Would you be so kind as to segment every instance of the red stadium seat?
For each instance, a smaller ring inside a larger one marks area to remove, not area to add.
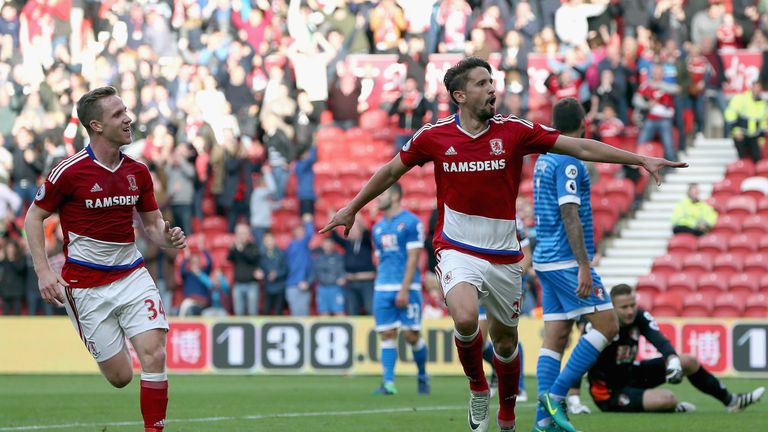
[[[758,291],[767,295],[768,295],[768,275],[763,275],[758,281]]]
[[[742,271],[744,259],[743,255],[729,252],[727,253],[716,255],[713,261],[712,272],[717,273],[720,277],[727,278]]]
[[[714,297],[712,316],[720,318],[734,318],[741,317],[744,311],[746,298],[742,295],[724,292]]]
[[[229,249],[233,245],[234,241],[234,234],[226,233],[222,233],[214,236],[208,242],[209,247],[216,249]]]
[[[652,274],[664,276],[665,278],[679,272],[682,267],[682,260],[680,256],[665,254],[654,259],[652,267]]]
[[[609,163],[595,163],[595,167],[599,174],[601,179],[606,178],[610,179],[614,177],[619,170],[621,169],[621,165],[617,164]]]
[[[222,216],[211,216],[203,219],[202,222],[202,230],[207,234],[225,233],[228,232],[228,223],[226,218]]]
[[[768,255],[756,253],[747,255],[744,261],[743,272],[756,280],[758,280],[764,275],[768,274]]]
[[[697,279],[703,274],[710,272],[712,268],[712,259],[710,255],[699,253],[686,255],[683,260],[682,271],[692,276]]]
[[[728,250],[733,253],[749,254],[757,251],[759,244],[756,242],[754,237],[750,237],[745,234],[740,234],[731,237],[728,241]]]
[[[637,292],[642,293],[650,297],[654,296],[661,293],[666,292],[667,286],[667,279],[664,275],[653,274],[644,275],[639,277],[636,286]]]
[[[660,294],[654,298],[653,315],[657,317],[679,317],[682,305],[681,300],[681,296],[677,293],[666,292]]]
[[[705,201],[710,205],[716,210],[719,215],[723,215],[725,213],[725,209],[727,202],[729,198],[723,197],[711,196]]]
[[[347,130],[344,135],[344,140],[347,144],[351,145],[354,143],[359,143],[366,144],[370,143],[373,139],[369,131],[360,127],[354,127]]]
[[[758,292],[759,285],[759,281],[750,276],[746,274],[742,273],[743,274],[737,274],[733,276],[729,279],[729,285],[728,292],[737,292],[742,293],[746,295],[753,293]]]
[[[629,180],[625,178],[620,179],[613,179],[608,182],[606,186],[606,197],[613,202],[619,207],[620,213],[626,213],[629,209],[635,197],[634,184]]]
[[[733,177],[737,178],[741,177],[742,181],[745,178],[755,175],[755,165],[753,161],[748,159],[740,159],[729,164],[726,168],[726,177]]]
[[[344,130],[340,128],[336,127],[328,126],[330,127],[322,127],[317,130],[316,136],[316,140],[318,144],[330,142],[344,142]]]
[[[617,220],[619,216],[619,210],[614,203],[611,202],[608,198],[602,197],[591,202],[593,211],[593,213],[601,212],[611,214]]]
[[[390,120],[388,112],[380,109],[371,109],[361,114],[359,120],[360,127],[370,130],[378,129],[386,127],[389,125]]]
[[[757,239],[758,247],[758,252],[761,253],[768,253],[768,235],[765,235]]]
[[[768,197],[762,197],[764,198],[759,198],[757,201],[757,214],[765,216],[768,216]]]
[[[684,254],[693,253],[696,251],[697,247],[698,238],[691,234],[676,234],[670,241],[667,249],[669,254]]]
[[[735,196],[739,194],[739,186],[735,184],[733,180],[728,178],[724,178],[724,179],[714,185],[713,187],[711,196],[719,198],[729,198]]]
[[[715,295],[727,291],[728,287],[728,278],[722,274],[714,273],[709,273],[701,276],[698,280],[697,292],[699,292],[708,295]]]
[[[671,276],[667,281],[667,292],[676,293],[683,295],[687,295],[696,291],[698,275],[693,275],[686,273],[679,273]]]
[[[753,173],[757,176],[759,176],[768,177],[768,159],[763,159],[756,163],[755,172]]]
[[[756,213],[757,207],[755,199],[751,197],[743,196],[735,196],[727,201],[725,210],[729,215],[733,215],[746,217]]]
[[[636,297],[637,307],[642,309],[648,311],[652,310],[653,302],[653,298],[654,294],[650,292],[637,292]]]
[[[715,225],[709,233],[711,235],[715,234],[722,235],[728,235],[728,236],[737,234],[741,232],[742,221],[741,219],[733,216],[725,215],[719,217]]]
[[[752,294],[746,297],[743,317],[754,318],[764,318],[768,317],[768,295],[761,293],[755,293],[757,294]]]
[[[727,238],[725,235],[714,233],[716,234],[710,234],[703,236],[698,239],[698,252],[703,253],[714,254],[718,254],[726,252],[727,248]]]
[[[681,317],[706,317],[711,315],[713,304],[712,298],[697,292],[697,293],[683,297],[683,303],[681,313]]]
[[[755,176],[746,178],[740,185],[740,190],[742,195],[750,196],[756,199],[756,200],[765,197],[768,193],[768,178],[761,176]]]
[[[742,233],[748,236],[753,239],[761,237],[766,234],[768,234],[768,216],[763,215],[759,214],[755,214],[746,218],[743,222],[742,229]]]

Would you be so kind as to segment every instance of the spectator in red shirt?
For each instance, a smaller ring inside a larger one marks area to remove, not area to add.
[[[716,34],[719,49],[724,50],[734,50],[740,48],[743,31],[742,27],[736,22],[733,15],[729,13],[726,13],[717,29]]]
[[[676,152],[673,146],[673,138],[672,127],[674,116],[674,95],[679,93],[680,89],[678,85],[664,82],[664,65],[655,62],[652,67],[651,75],[638,89],[634,102],[635,108],[646,109],[646,116],[637,139],[639,144],[651,141],[658,136],[661,140],[664,147],[665,157],[670,160],[676,160]]]

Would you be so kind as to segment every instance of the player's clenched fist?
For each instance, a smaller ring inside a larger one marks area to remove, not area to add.
[[[68,287],[68,283],[59,275],[50,270],[46,271],[41,271],[38,276],[39,282],[39,289],[42,299],[47,303],[55,305],[59,307],[63,307],[64,298],[59,288],[59,284],[63,287]]]
[[[186,247],[186,237],[183,231],[180,227],[175,227],[171,228],[169,221],[165,221],[165,231],[166,243],[172,247],[178,249],[182,249]]]

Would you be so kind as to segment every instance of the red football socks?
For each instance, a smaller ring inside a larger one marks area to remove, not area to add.
[[[168,400],[168,381],[149,381],[141,380],[140,389],[140,402],[142,415],[144,420],[145,432],[158,432],[163,430],[165,423],[165,419]]]
[[[520,377],[520,357],[519,353],[515,353],[515,357],[509,363],[500,360],[498,356],[494,354],[493,363],[498,379],[498,391],[500,408],[498,416],[501,426],[508,426],[503,423],[514,423],[515,419],[515,411],[516,397],[518,392]]]
[[[486,392],[490,390],[483,370],[483,360],[482,356],[483,344],[483,339],[482,334],[478,331],[474,339],[469,342],[462,341],[455,337],[455,343],[457,348],[459,359],[463,367],[465,374],[469,380],[470,390],[473,392]]]

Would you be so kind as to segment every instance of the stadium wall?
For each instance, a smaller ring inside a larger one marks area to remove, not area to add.
[[[380,374],[377,339],[372,319],[366,317],[337,319],[319,318],[298,319],[271,317],[238,318],[231,317],[188,320],[172,320],[168,340],[168,368],[173,373],[262,373],[279,374],[312,373],[335,374]],[[768,320],[672,319],[659,321],[660,329],[671,341],[678,352],[694,354],[709,370],[720,376],[768,376]],[[66,317],[0,317],[0,374],[75,373],[98,373],[98,369]],[[424,338],[429,347],[429,372],[434,375],[456,375],[461,373],[452,338],[452,322],[448,319],[423,321]],[[543,322],[537,319],[521,318],[520,337],[525,352],[524,367],[526,375],[535,375],[535,367],[542,336]],[[415,367],[410,360],[410,351],[401,339],[398,373],[415,374]],[[644,359],[658,356],[658,352],[641,337],[637,359]],[[134,357],[134,367],[138,370],[138,363]]]

